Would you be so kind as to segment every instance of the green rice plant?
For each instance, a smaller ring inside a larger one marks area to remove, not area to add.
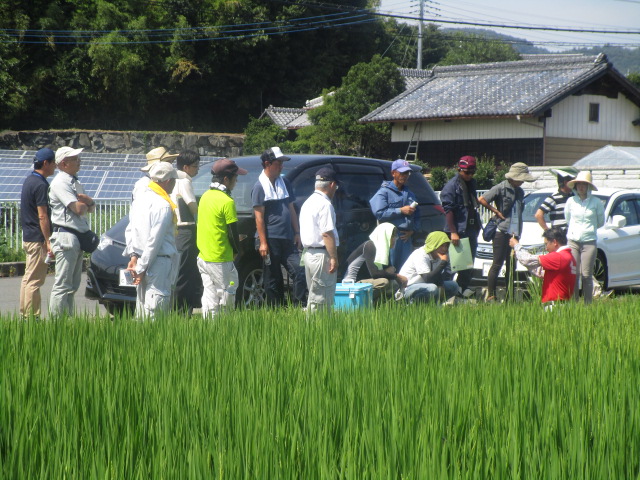
[[[126,317],[116,319],[78,318],[45,322],[23,322],[7,317],[0,319],[0,478],[555,478],[635,478],[640,470],[640,411],[637,407],[640,357],[637,336],[640,301],[630,296],[585,306],[571,303],[546,314],[539,303],[453,306],[381,304],[380,308],[318,315],[310,318],[295,309],[237,311],[210,321],[169,316],[144,324]]]

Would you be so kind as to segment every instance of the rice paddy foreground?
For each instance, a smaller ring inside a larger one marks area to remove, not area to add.
[[[9,318],[0,319],[0,478],[572,478],[636,478],[640,471],[640,356],[638,336],[640,301],[630,296],[583,306],[574,304],[547,314],[536,304],[407,308],[388,304],[379,309],[319,316],[310,321],[296,310],[239,311],[212,321],[169,318],[141,324],[130,319],[102,320],[77,319],[52,322],[22,322]]]

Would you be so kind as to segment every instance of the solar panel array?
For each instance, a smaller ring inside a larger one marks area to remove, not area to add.
[[[142,175],[139,169],[146,164],[145,154],[105,153],[82,152],[81,156],[82,162],[78,176],[85,189],[86,193],[96,200],[125,200],[130,199],[134,184]],[[22,185],[25,179],[30,174],[35,151],[0,150],[0,201],[19,201]],[[202,157],[202,163],[214,160],[219,157]],[[49,182],[54,178],[50,177]]]

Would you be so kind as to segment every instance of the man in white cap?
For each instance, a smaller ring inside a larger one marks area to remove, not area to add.
[[[51,238],[51,250],[56,259],[55,278],[49,302],[49,311],[51,315],[73,314],[74,308],[74,295],[80,285],[81,280],[83,252],[77,235],[90,231],[86,215],[95,211],[95,203],[93,199],[84,193],[84,189],[77,176],[81,165],[80,154],[83,149],[74,149],[70,147],[60,147],[55,154],[55,159],[59,172],[52,180],[49,191],[49,201],[51,209],[51,220],[53,231]]]
[[[149,171],[154,164],[161,161],[171,163],[178,157],[178,154],[171,154],[163,147],[158,147],[153,149],[146,154],[147,164],[139,169],[144,172],[144,176],[139,179],[134,186],[132,194],[132,201],[135,201],[138,195],[146,189],[150,182]]]
[[[252,190],[252,201],[256,224],[256,249],[264,262],[264,274],[263,279],[266,296],[266,301],[269,306],[276,306],[284,304],[285,296],[282,267],[286,269],[293,280],[293,303],[300,305],[304,300],[306,289],[304,272],[300,265],[300,251],[302,247],[300,240],[300,227],[297,213],[294,207],[295,196],[292,185],[282,174],[283,163],[291,158],[284,155],[279,147],[273,147],[264,151],[261,156],[263,170]]]
[[[169,154],[165,147],[158,147],[153,149],[146,154],[147,164],[139,169],[145,174],[134,184],[134,187],[132,193],[132,206],[133,208],[133,203],[141,194],[147,190],[151,180],[149,174],[151,167],[158,162],[168,162],[170,165],[179,154]],[[126,248],[124,254],[131,257],[128,267],[134,267],[135,265],[136,259],[132,256],[134,252],[130,252]],[[132,228],[131,221],[126,229],[125,235],[131,235],[130,229]]]
[[[134,282],[137,286],[136,317],[142,319],[149,318],[153,320],[157,313],[169,311],[171,304],[171,296],[179,265],[179,256],[175,243],[175,211],[176,206],[169,196],[178,177],[177,172],[171,164],[166,162],[158,162],[150,168],[150,182],[147,189],[143,191],[132,205],[130,216],[130,228],[125,233],[127,246],[126,251],[132,252],[132,261],[128,269],[132,274]]]

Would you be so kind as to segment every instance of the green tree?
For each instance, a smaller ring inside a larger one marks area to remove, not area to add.
[[[493,62],[511,61],[518,60],[520,56],[511,45],[498,40],[490,40],[479,35],[456,32],[451,41],[449,51],[439,65],[447,65],[470,64]]]
[[[640,88],[640,72],[632,72],[627,75],[627,79],[637,87]]]
[[[242,151],[246,154],[258,154],[267,149],[275,145],[281,145],[287,140],[287,131],[282,129],[273,123],[270,118],[266,117],[258,119],[251,117],[249,122],[244,132],[246,136]],[[290,151],[288,148],[284,151]]]
[[[313,125],[299,131],[298,139],[291,147],[297,151],[312,151],[316,153],[326,153],[388,157],[390,126],[386,124],[359,124],[357,120],[404,90],[404,80],[397,67],[391,60],[375,55],[370,62],[358,64],[351,68],[333,95],[324,94],[324,105],[308,112]]]

